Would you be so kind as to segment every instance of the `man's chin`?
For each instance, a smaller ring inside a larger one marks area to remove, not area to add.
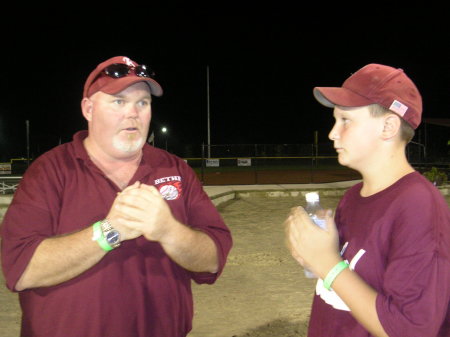
[[[115,139],[113,142],[113,145],[115,149],[125,153],[133,153],[141,149],[144,144],[144,142],[142,138],[138,138],[140,139],[132,140],[119,140]]]

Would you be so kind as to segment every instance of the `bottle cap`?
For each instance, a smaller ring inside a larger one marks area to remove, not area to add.
[[[319,193],[317,192],[308,192],[310,193],[306,193],[305,196],[307,202],[318,202],[319,200]]]

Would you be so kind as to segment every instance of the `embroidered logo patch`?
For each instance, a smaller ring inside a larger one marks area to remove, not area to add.
[[[169,177],[160,178],[155,180],[155,185],[158,189],[160,193],[165,200],[176,200],[180,198],[182,194],[182,190],[181,177],[179,176],[171,176]]]

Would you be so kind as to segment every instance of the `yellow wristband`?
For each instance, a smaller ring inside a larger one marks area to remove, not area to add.
[[[110,251],[114,248],[109,245],[104,236],[101,227],[101,221],[99,221],[93,224],[93,235],[92,240],[97,242],[101,248],[105,251]]]
[[[324,287],[328,290],[332,289],[331,288],[331,285],[337,276],[344,270],[349,267],[349,264],[345,261],[341,261],[335,265],[328,273],[325,278],[323,282]]]

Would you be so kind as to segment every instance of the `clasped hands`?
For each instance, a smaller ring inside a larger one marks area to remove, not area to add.
[[[136,182],[129,186],[118,194],[114,201],[107,218],[111,225],[120,232],[122,241],[136,238],[142,235],[148,240],[161,242],[167,237],[171,229],[179,223],[174,218],[167,203],[156,188],[156,187]]]
[[[284,223],[285,229],[285,242],[292,256],[305,268],[309,269],[322,279],[334,265],[341,260],[339,252],[339,238],[338,234],[331,210],[327,210],[325,216],[327,228],[326,230],[320,228],[312,221],[303,207],[299,206],[291,209],[289,214]]]

